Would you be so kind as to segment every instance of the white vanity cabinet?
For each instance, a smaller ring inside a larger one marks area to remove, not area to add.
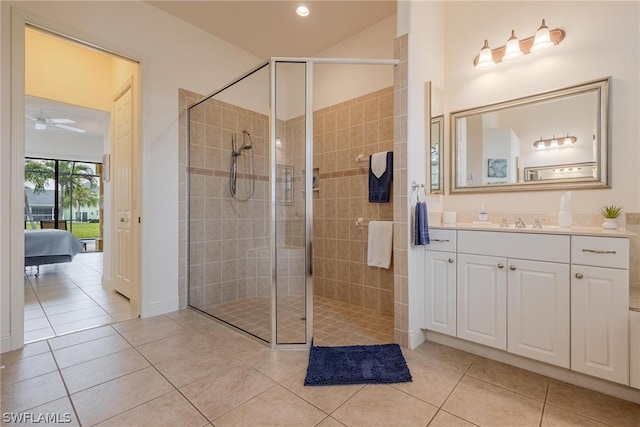
[[[456,336],[456,230],[430,230],[430,244],[425,246],[425,311],[425,328],[451,336]]]
[[[571,287],[571,342],[572,354],[571,366],[573,370],[623,384],[629,384],[629,275],[628,271],[629,249],[629,241],[625,238],[574,236],[572,242]]]
[[[560,235],[544,235],[523,233],[459,231],[458,239],[458,337],[552,364],[568,368],[570,363],[569,284],[569,237]]]
[[[506,350],[507,339],[506,272],[506,258],[459,253],[457,273],[458,278],[457,289],[457,337],[499,349]]]
[[[629,311],[630,319],[630,386],[636,388],[640,389],[640,311]]]

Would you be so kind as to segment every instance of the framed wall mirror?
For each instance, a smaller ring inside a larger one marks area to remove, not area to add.
[[[451,192],[487,192],[589,188],[609,188],[609,129],[610,77],[578,85],[486,106],[451,113]]]

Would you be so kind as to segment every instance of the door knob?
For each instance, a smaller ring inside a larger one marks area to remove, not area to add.
[[[125,218],[121,217],[120,220],[120,222],[125,222]]]
[[[582,279],[584,277],[582,273],[576,273],[575,276],[578,279]]]
[[[449,263],[453,263],[455,261],[451,258],[449,258],[448,261]]]
[[[500,263],[501,264],[499,264],[496,266],[500,269],[504,268],[504,265]]]
[[[516,270],[516,266],[512,265],[508,268],[512,271],[515,271]]]

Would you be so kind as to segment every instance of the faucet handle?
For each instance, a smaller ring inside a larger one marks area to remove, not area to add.
[[[525,228],[526,226],[522,219],[518,216],[514,219],[516,229],[517,228]]]
[[[542,229],[542,226],[540,222],[538,217],[537,217],[535,218],[534,219],[534,223],[531,228],[534,229]]]
[[[501,222],[499,227],[502,228],[508,228],[509,226],[509,225],[508,221],[506,217],[502,217]]]

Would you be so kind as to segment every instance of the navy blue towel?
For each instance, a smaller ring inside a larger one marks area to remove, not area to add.
[[[417,202],[415,209],[415,222],[414,245],[426,245],[430,243],[429,233],[428,226],[427,207],[425,202]]]
[[[393,176],[393,152],[389,151],[386,158],[386,170],[378,179],[370,168],[369,171],[369,203],[386,203],[390,201],[391,187]],[[370,157],[370,165],[371,163],[371,155]]]

